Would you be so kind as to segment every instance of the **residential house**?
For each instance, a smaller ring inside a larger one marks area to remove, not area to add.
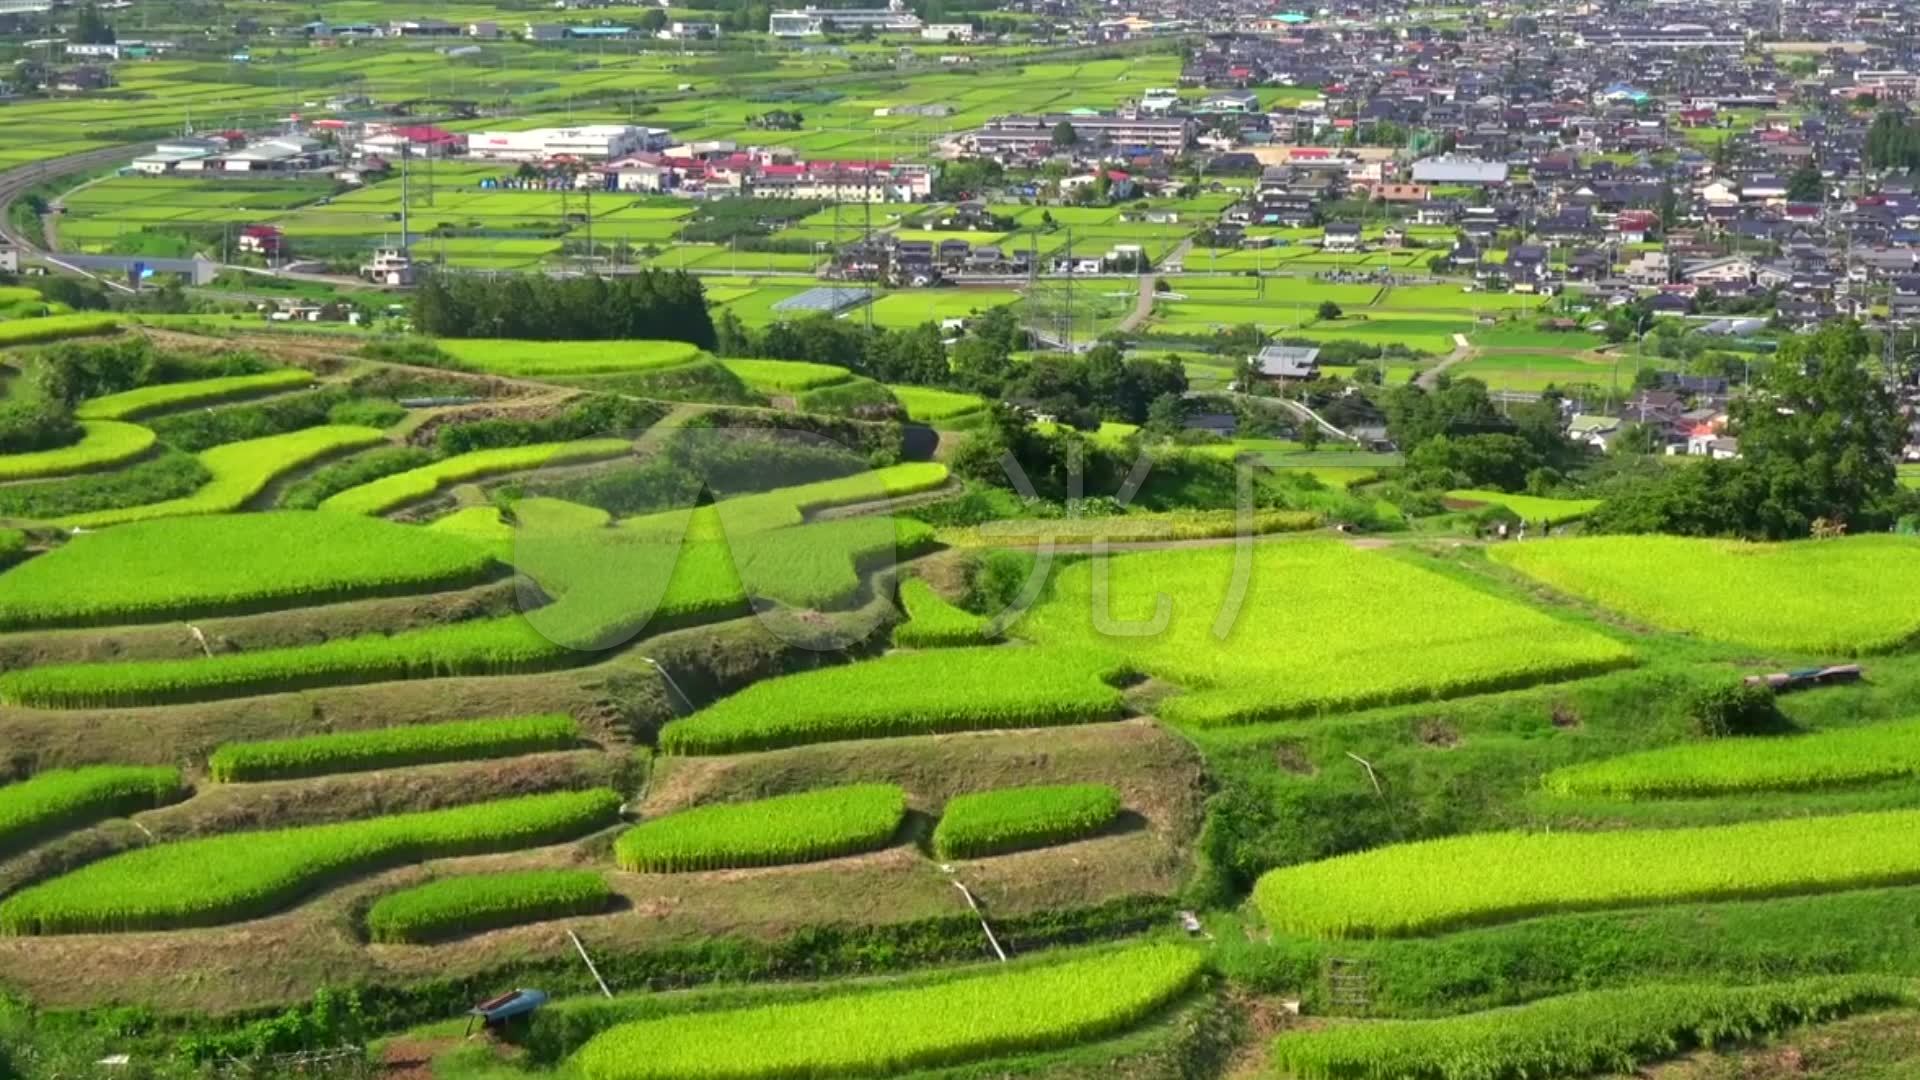
[[[1295,346],[1266,346],[1257,354],[1249,359],[1255,364],[1259,378],[1283,383],[1314,380],[1319,377],[1318,348]]]

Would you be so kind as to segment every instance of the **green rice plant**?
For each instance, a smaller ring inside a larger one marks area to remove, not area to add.
[[[977,395],[917,386],[889,385],[888,388],[912,420],[929,424],[958,418],[979,412],[986,406],[985,399]]]
[[[1112,542],[1173,541],[1237,536],[1244,525],[1235,510],[1179,510],[1092,517],[1005,519],[974,526],[941,529],[939,535],[944,543],[964,547],[1027,545],[1049,542],[1061,544],[1088,544],[1098,541]],[[1321,515],[1311,510],[1255,510],[1244,524],[1251,536],[1312,530],[1324,524]]]
[[[1910,778],[1920,774],[1920,719],[1779,738],[1728,738],[1655,749],[1557,769],[1545,777],[1545,789],[1556,796],[1646,799],[1724,795],[1746,792],[1802,790],[1831,786]]]
[[[512,545],[516,535],[515,528],[505,520],[500,507],[489,504],[462,507],[435,519],[425,527],[430,531],[459,536],[495,548],[503,560],[510,558]]]
[[[55,833],[88,825],[97,821],[159,806],[174,799],[181,790],[180,770],[169,767],[97,766],[72,769],[47,770],[19,783],[0,786],[0,857],[26,847]]]
[[[1485,1080],[1502,1077],[1565,1077],[1595,1074],[1634,1074],[1646,1062],[1730,1043],[1741,1044],[1800,1025],[1822,1022],[1864,1010],[1911,1003],[1913,994],[1900,981],[1888,978],[1833,976],[1741,987],[1659,984],[1576,993],[1519,1006],[1438,1019],[1371,1021],[1282,1034],[1271,1044],[1269,1062],[1278,1072],[1305,1080]]]
[[[746,359],[726,359],[721,363],[750,387],[765,392],[792,394],[848,382],[855,377],[847,368],[832,365],[799,361]]]
[[[871,516],[819,522],[733,538],[729,544],[748,594],[794,607],[821,609],[841,604],[858,592],[863,575],[885,565],[923,553],[933,545],[933,528],[910,519]]]
[[[0,628],[103,625],[178,617],[243,613],[369,597],[465,587],[491,577],[496,565],[485,550],[462,539],[380,520],[304,511],[162,519],[84,534],[0,577]]]
[[[322,510],[367,514],[383,514],[411,502],[427,498],[447,486],[496,475],[556,465],[586,462],[621,456],[632,450],[630,439],[602,438],[562,443],[546,443],[471,451],[338,492],[319,503]]]
[[[369,910],[365,922],[371,941],[387,943],[423,943],[509,926],[605,911],[613,901],[613,892],[600,872],[588,870],[534,870],[453,876],[382,896]]]
[[[219,783],[300,778],[334,773],[403,767],[441,762],[496,758],[571,748],[579,744],[579,725],[567,714],[547,714],[522,717],[458,721],[316,735],[289,739],[223,744],[209,757],[208,772]]]
[[[882,384],[862,376],[855,376],[849,380],[800,392],[795,398],[795,406],[799,411],[842,416],[855,416],[867,418],[883,418],[897,414],[898,404],[892,393]]]
[[[327,498],[339,492],[388,476],[431,464],[435,460],[432,452],[420,447],[387,445],[374,448],[316,468],[289,484],[280,495],[278,506],[285,509],[316,509]]]
[[[1267,872],[1257,883],[1253,897],[1270,925],[1279,931],[1321,937],[1354,937],[1416,934],[1553,913],[1699,901],[1749,899],[1856,889],[1920,881],[1920,853],[1910,841],[1920,823],[1920,811],[1904,810],[1642,831],[1475,834],[1389,846]]]
[[[550,497],[532,496],[517,500],[511,505],[516,527],[527,530],[558,532],[573,532],[603,529],[611,523],[611,515],[601,508]]]
[[[152,454],[113,469],[26,482],[0,484],[0,520],[45,521],[98,511],[134,507],[161,501],[185,498],[212,481],[212,475],[197,458],[160,444]]]
[[[75,313],[0,322],[0,347],[11,347],[48,342],[76,337],[110,333],[118,329],[118,321],[114,316],[88,313]]]
[[[959,795],[948,801],[933,836],[933,854],[944,859],[978,858],[1062,843],[1092,835],[1109,825],[1121,811],[1121,796],[1111,787],[1102,783],[1011,788]]]
[[[1200,976],[1204,959],[1198,951],[1174,945],[1153,944],[1038,964],[996,968],[928,986],[848,992],[811,1000],[676,1015],[621,1024],[594,1037],[569,1062],[583,1080],[778,1080],[797,1077],[876,1077],[1094,1041],[1141,1023],[1185,993]]]
[[[223,654],[197,659],[65,664],[21,669],[0,674],[0,702],[45,708],[113,708],[199,701],[395,679],[501,674],[543,670],[580,662],[579,653],[548,638],[521,616],[505,617],[435,626],[388,635],[373,634],[312,645]]]
[[[435,858],[508,851],[561,842],[613,823],[621,801],[617,793],[605,789],[537,795],[335,824],[238,833],[154,845],[110,857],[19,892],[0,903],[0,932],[14,935],[116,932],[212,926],[261,916],[283,909],[344,878]]]
[[[434,343],[463,367],[495,374],[535,377],[652,371],[684,364],[702,355],[698,347],[685,342],[664,340],[572,341],[529,341],[475,338],[438,340]]]
[[[1188,692],[1163,702],[1160,715],[1175,722],[1204,726],[1272,720],[1376,705],[1444,698],[1602,672],[1632,663],[1632,650],[1609,637],[1453,581],[1392,554],[1319,541],[1253,546],[1242,573],[1234,547],[1148,551],[1077,562],[1060,570],[1047,597],[1011,630],[1044,645],[1076,645],[1114,652],[1145,672],[1181,684]],[[1305,633],[1301,626],[1337,626],[1338,633]],[[1095,574],[1107,576],[1105,595],[1096,599]],[[1154,629],[1163,602],[1166,622]],[[1215,629],[1225,619],[1224,638]]]
[[[1487,505],[1502,506],[1529,523],[1544,521],[1551,525],[1559,525],[1584,518],[1600,505],[1601,499],[1568,499],[1546,498],[1488,490],[1453,490],[1446,493],[1445,500],[1450,505],[1459,504],[1465,508],[1477,508]]]
[[[27,536],[22,530],[0,527],[0,567],[5,566],[21,556],[25,552],[27,545]]]
[[[1863,535],[1839,539],[1766,544],[1659,536],[1607,536],[1502,546],[1489,551],[1495,561],[1559,590],[1655,625],[1709,639],[1793,653],[1840,656],[1889,652],[1909,647],[1920,637],[1920,612],[1905,599],[1920,593],[1920,539],[1886,535]]]
[[[598,530],[588,533],[522,533],[514,538],[511,558],[520,570],[539,583],[556,602],[528,613],[528,619],[544,634],[575,649],[602,650],[630,640],[637,635],[744,614],[754,599],[819,610],[838,605],[858,595],[863,575],[890,561],[916,553],[931,542],[931,530],[917,522],[869,517],[819,523],[744,535],[728,540],[702,538],[673,543],[619,530]]]
[[[829,859],[884,847],[897,832],[906,812],[905,793],[895,785],[868,784],[828,788],[746,802],[698,806],[639,824],[622,835],[615,844],[615,856],[621,868],[637,872],[680,872],[780,865]]]
[[[618,527],[640,534],[670,539],[684,537],[714,539],[800,524],[812,513],[830,508],[902,497],[940,488],[949,481],[948,469],[939,463],[919,462],[897,465],[838,478],[725,499],[697,510],[673,510],[627,518],[618,523]]]
[[[67,528],[97,528],[159,518],[225,513],[238,510],[262,492],[277,476],[336,453],[384,442],[384,435],[376,429],[348,426],[323,426],[252,440],[221,445],[195,455],[200,464],[213,479],[187,496],[163,501],[76,514],[56,519],[53,523]]]
[[[110,421],[83,421],[84,435],[78,443],[57,449],[0,455],[0,481],[47,478],[109,467],[139,458],[151,448],[155,440],[154,431],[137,425]]]
[[[964,610],[946,600],[921,578],[909,577],[900,583],[900,601],[909,621],[894,627],[893,642],[901,647],[920,648],[987,644],[996,637],[989,619]]]
[[[721,754],[839,740],[1003,728],[1052,726],[1118,719],[1123,715],[1121,693],[1108,681],[1124,673],[1125,665],[1108,656],[1066,648],[983,647],[894,654],[866,662],[811,671],[759,682],[687,717],[670,722],[660,731],[661,750],[674,754]]]
[[[127,420],[164,410],[206,405],[264,395],[307,385],[316,379],[312,372],[297,368],[284,368],[258,374],[229,376],[175,383],[155,384],[84,401],[75,410],[76,417],[85,420]]]
[[[148,422],[159,439],[171,447],[196,452],[226,443],[269,436],[331,423],[387,429],[406,417],[406,411],[394,402],[357,396],[348,386],[311,387],[250,403],[233,404],[175,412]]]

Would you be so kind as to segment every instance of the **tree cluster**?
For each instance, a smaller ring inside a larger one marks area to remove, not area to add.
[[[515,275],[490,278],[467,275],[428,275],[414,295],[412,313],[415,327],[426,335],[455,338],[475,337],[550,340],[658,339],[685,341],[710,350],[717,344],[714,324],[707,309],[704,291],[698,279],[679,271],[647,270],[614,277],[589,276],[566,279],[529,275]]]
[[[1872,342],[1856,323],[1840,323],[1785,341],[1775,358],[1756,377],[1754,386],[1731,410],[1731,433],[1738,437],[1741,457],[1670,470],[1607,501],[1588,522],[1597,531],[1787,539],[1809,537],[1818,521],[1856,531],[1884,530],[1913,509],[1911,496],[1898,486],[1896,461],[1908,435],[1897,399],[1873,361]]]
[[[114,29],[102,14],[96,5],[89,3],[81,8],[70,32],[69,40],[74,43],[83,44],[114,44],[117,39]]]
[[[1390,436],[1407,451],[1409,468],[1416,485],[1436,488],[1489,487],[1507,491],[1538,490],[1546,488],[1573,464],[1580,451],[1563,436],[1558,394],[1547,393],[1538,400],[1501,409],[1492,400],[1485,385],[1477,379],[1454,380],[1443,377],[1431,392],[1412,384],[1395,387],[1380,396]]]
[[[1869,168],[1903,170],[1920,169],[1920,127],[1905,111],[1889,109],[1877,115],[1868,132],[1865,154],[1866,163]]]

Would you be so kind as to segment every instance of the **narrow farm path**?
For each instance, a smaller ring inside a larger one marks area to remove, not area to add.
[[[1416,380],[1416,384],[1422,389],[1431,390],[1437,383],[1441,374],[1448,369],[1473,357],[1476,351],[1464,334],[1456,333],[1453,335],[1454,349],[1436,364],[1421,373]]]

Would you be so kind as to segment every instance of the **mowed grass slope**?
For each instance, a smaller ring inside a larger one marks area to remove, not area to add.
[[[1162,704],[1167,718],[1201,725],[1265,720],[1374,705],[1439,698],[1591,674],[1632,663],[1632,649],[1603,635],[1475,589],[1387,554],[1325,541],[1259,545],[1248,557],[1244,582],[1236,580],[1236,554],[1231,548],[1139,552],[1107,559],[1107,598],[1095,599],[1095,561],[1077,562],[1061,570],[1050,595],[1011,630],[1046,646],[1074,645],[1111,652],[1141,670],[1182,685],[1190,692]]]
[[[1841,656],[1887,652],[1911,646],[1920,634],[1920,609],[1911,600],[1920,594],[1920,539],[1888,536],[1860,536],[1834,540],[1766,544],[1656,536],[1611,536],[1499,547],[1490,552],[1492,559],[1557,589],[1663,628],[1694,634],[1706,639],[1795,653]]]

